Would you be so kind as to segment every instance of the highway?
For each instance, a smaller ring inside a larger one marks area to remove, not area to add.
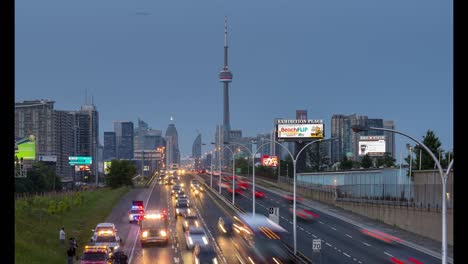
[[[297,218],[297,250],[304,254],[315,263],[392,263],[390,258],[394,257],[407,263],[440,263],[440,259],[431,256],[409,247],[395,243],[389,244],[363,234],[358,227],[334,217],[310,208],[311,211],[319,215],[318,221],[307,221]],[[279,207],[280,215],[280,225],[289,231],[290,235],[287,242],[293,245],[293,224],[292,213],[288,211],[291,206],[279,193],[260,187],[258,184],[255,189],[265,192],[266,198],[256,198],[256,213],[260,213],[268,216],[268,208],[273,207]],[[251,185],[248,190],[242,194],[236,195],[235,203],[245,211],[252,212],[252,204]],[[312,239],[322,239],[322,247],[320,253],[314,253],[312,249]],[[214,190],[218,190],[219,177],[213,177]],[[232,200],[232,194],[223,189],[222,192],[227,199]],[[204,179],[209,183],[210,175],[203,175]]]
[[[123,197],[115,207],[106,221],[115,223],[120,236],[124,241],[122,249],[129,257],[129,263],[162,263],[193,263],[192,250],[187,249],[182,227],[183,217],[174,218],[175,212],[174,205],[176,200],[170,195],[171,185],[162,185],[154,181],[149,188],[136,188]],[[409,263],[440,263],[441,260],[400,244],[389,244],[363,234],[358,227],[310,207],[311,211],[319,215],[319,219],[311,221],[304,221],[297,217],[297,250],[314,263],[395,263],[389,260],[394,257]],[[217,195],[218,189],[218,177],[213,177],[213,184],[214,190],[206,190],[196,197],[190,190],[190,180],[194,178],[203,179],[209,185],[210,176],[206,174],[197,176],[188,174],[180,177],[179,183],[184,183],[184,191],[189,197],[192,209],[196,211],[207,234],[209,240],[218,255],[220,263],[238,263],[231,238],[220,233],[217,227],[217,221],[219,217],[230,218],[237,213],[233,208],[225,203],[232,200],[232,194],[223,188],[221,193],[227,199],[222,199]],[[169,244],[165,246],[160,245],[141,247],[139,239],[139,228],[137,224],[128,222],[127,213],[131,206],[132,200],[143,200],[147,210],[167,208],[168,212]],[[284,241],[292,247],[293,243],[293,222],[292,215],[289,211],[291,204],[283,198],[281,193],[257,185],[256,189],[265,192],[266,198],[256,198],[256,212],[268,216],[268,207],[279,207],[280,215],[280,225],[289,232]],[[251,185],[248,190],[236,196],[235,202],[242,212],[252,212],[252,206]],[[322,239],[320,253],[312,251],[312,239]],[[408,258],[413,258],[420,262],[409,262]]]

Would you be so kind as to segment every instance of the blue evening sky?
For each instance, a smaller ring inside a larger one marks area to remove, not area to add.
[[[156,1],[88,0],[73,1],[53,0],[15,0],[15,100],[50,99],[56,101],[55,110],[78,110],[85,101],[85,92],[92,96],[99,111],[101,145],[104,131],[113,131],[113,121],[142,119],[155,129],[167,130],[170,116],[174,116],[182,155],[191,155],[192,144],[199,130],[205,143],[213,141],[216,124],[222,123],[222,85],[217,78],[223,64],[224,16],[228,17],[229,66],[234,76],[230,89],[231,128],[243,130],[244,137],[271,131],[274,117],[295,118],[295,109],[307,109],[309,119],[324,119],[326,136],[330,137],[331,115],[336,114],[357,114],[394,121],[397,129],[421,140],[429,128],[440,138],[444,150],[453,150],[453,2],[444,0],[237,0],[160,0]],[[409,140],[397,134],[396,139],[398,154]],[[209,151],[210,145],[202,150]]]

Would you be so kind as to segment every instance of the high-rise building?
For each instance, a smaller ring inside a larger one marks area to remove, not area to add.
[[[94,175],[98,175],[98,164],[103,161],[98,160],[99,132],[99,118],[97,108],[92,104],[83,105],[79,111],[74,111],[75,120],[76,156],[88,156],[92,157],[91,172]]]
[[[161,130],[157,130],[149,129],[144,136],[144,142],[143,149],[148,150],[152,150],[158,147],[160,147],[164,146],[164,145],[162,141],[162,132]]]
[[[69,156],[75,156],[76,152],[76,139],[75,135],[76,131],[75,124],[75,115],[73,111],[55,110],[55,120],[56,142],[56,156],[57,154],[56,171],[57,175],[63,178],[67,178],[71,179],[74,174],[74,167],[69,165]]]
[[[178,135],[177,130],[174,123],[172,123],[173,119],[172,116],[170,120],[171,122],[166,131],[165,137],[166,143],[166,166],[169,166],[169,168],[173,165],[171,164],[176,164],[180,165],[180,153],[178,143]]]
[[[386,152],[390,153],[391,158],[395,158],[395,133],[384,131],[384,133],[386,140]],[[395,130],[394,120],[384,120],[383,123],[383,128]]]
[[[201,134],[198,134],[193,143],[192,148],[192,158],[194,158],[195,165],[194,169],[198,170],[201,169],[201,161],[202,147]]]
[[[296,142],[294,156],[297,157],[296,167],[296,171],[298,172],[302,172],[305,170],[306,166],[306,153],[303,154],[298,156],[298,152],[305,147],[305,145],[309,143],[307,142]],[[308,118],[307,114],[307,110],[296,110],[296,119],[299,120],[307,120]]]
[[[107,161],[109,160],[116,159],[117,157],[116,135],[116,133],[115,132],[107,131],[108,132],[104,132],[104,142],[103,159]]]
[[[117,159],[127,159],[131,160],[134,156],[134,127],[133,122],[129,121],[114,121],[114,131],[116,135],[116,141]]]
[[[364,115],[351,114],[353,115],[332,115],[331,132],[331,137],[337,139],[333,141],[331,148],[331,160],[333,163],[341,161],[345,156],[349,159],[356,160],[360,160],[359,151],[359,140],[360,136],[379,136],[384,135],[383,131],[368,131],[361,133],[353,133],[351,127],[354,125],[359,125],[383,128],[384,124],[383,119],[375,118],[369,118]]]
[[[36,155],[56,155],[54,113],[54,105],[55,101],[42,99],[40,100],[35,100],[19,102],[15,102],[15,137],[22,138],[34,135],[36,139]]]

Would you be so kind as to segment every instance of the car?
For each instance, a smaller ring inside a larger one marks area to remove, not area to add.
[[[182,190],[179,191],[174,194],[174,198],[176,199],[181,198],[188,198],[188,197],[184,191]]]
[[[287,202],[292,203],[293,203],[294,197],[292,194],[287,194],[283,195],[283,197]],[[296,202],[302,202],[303,200],[303,198],[296,195]]]
[[[141,228],[141,222],[146,219],[156,218],[160,219],[159,218],[164,220],[168,220],[167,217],[167,211],[164,207],[163,209],[157,210],[149,210],[145,213],[144,217],[140,220],[139,224]]]
[[[189,212],[190,208],[188,201],[182,200],[177,202],[176,201],[175,208],[175,218],[176,218],[180,215],[182,216],[184,214],[188,212]]]
[[[320,217],[318,215],[310,210],[306,207],[301,205],[296,205],[296,217],[297,217],[303,220],[316,220]],[[289,210],[292,214],[293,212],[293,207],[290,207]]]
[[[199,227],[200,225],[200,221],[198,217],[195,213],[196,212],[191,211],[189,214],[188,212],[182,215],[184,218],[183,227],[183,231],[189,230],[188,229],[192,226]]]
[[[130,210],[128,212],[128,217],[129,223],[137,222],[141,220],[144,217],[145,213],[143,209],[139,208],[139,206],[132,206]]]
[[[109,247],[105,246],[94,246],[86,245],[80,258],[80,264],[107,264],[112,263],[111,259],[111,255],[112,253]]]
[[[220,261],[215,251],[211,245],[207,245],[197,244],[194,247],[192,255],[193,264],[198,264],[202,263],[211,264],[218,264]]]
[[[242,189],[245,190],[249,189],[249,185],[247,181],[241,180],[240,179],[237,183],[237,186]]]
[[[361,232],[365,235],[369,236],[376,239],[388,244],[394,244],[402,242],[402,240],[396,237],[378,230],[374,229],[361,229]]]
[[[190,189],[192,190],[194,195],[197,196],[202,192],[203,192],[203,188],[201,186],[197,185],[196,185]]]
[[[200,184],[198,180],[196,179],[192,179],[190,183],[190,187],[193,188],[195,186],[199,186]]]
[[[171,196],[174,196],[179,193],[180,190],[181,192],[181,186],[179,185],[174,185],[171,190]]]
[[[218,229],[222,234],[226,235],[230,235],[232,234],[233,226],[233,221],[229,218],[223,217],[219,217],[218,220],[217,225]]]
[[[194,248],[196,244],[207,245],[209,244],[205,231],[202,227],[198,227],[192,226],[193,227],[189,227],[189,229],[184,232],[184,234],[186,242],[186,248],[188,249],[192,249]]]
[[[258,198],[262,198],[266,197],[266,194],[264,192],[260,191],[255,191],[255,197]],[[252,189],[252,193],[253,195],[253,191]]]
[[[114,224],[112,223],[99,223],[93,231],[94,233],[90,240],[91,241],[91,245],[96,246],[105,246],[109,247],[112,252],[116,251],[123,243],[123,240],[118,236],[117,231]]]
[[[167,245],[169,241],[168,224],[160,210],[149,210],[145,217],[140,223],[140,242],[142,247],[148,244],[153,243]]]
[[[238,187],[235,188],[235,193],[236,195],[241,194],[243,193],[242,189]],[[229,187],[228,186],[227,191],[232,194],[233,193],[232,188],[233,187]]]

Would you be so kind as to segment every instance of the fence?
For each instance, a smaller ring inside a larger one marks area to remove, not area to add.
[[[48,192],[44,192],[24,193],[15,193],[15,200],[20,199],[26,199],[38,196],[45,197],[62,197],[70,195],[76,193],[84,191],[94,191],[97,189],[95,188],[87,188],[89,189],[74,190],[54,191]]]

